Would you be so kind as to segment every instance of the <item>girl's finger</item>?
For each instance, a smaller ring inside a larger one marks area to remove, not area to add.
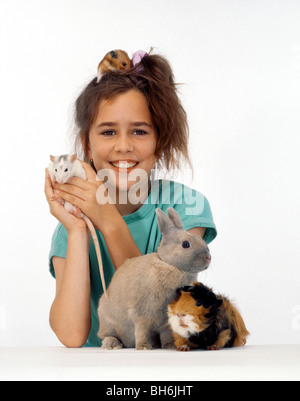
[[[60,191],[55,191],[55,194],[60,198],[80,208],[84,207],[84,200],[79,198],[79,197],[73,195],[62,190],[58,190]]]
[[[78,187],[83,189],[87,188],[87,181],[81,178],[77,177],[72,177],[72,178],[68,180],[67,184],[70,184]]]
[[[46,167],[45,172],[45,184],[44,191],[47,198],[48,199],[50,199],[51,195],[52,197],[54,193],[50,177],[49,173]]]
[[[79,162],[81,162],[84,169],[86,173],[87,179],[88,180],[92,181],[96,181],[96,174],[93,168],[88,164],[82,161]]]
[[[58,194],[59,192],[60,191],[65,194],[73,195],[78,198],[84,201],[85,199],[86,201],[86,191],[77,186],[70,184],[55,184],[54,189],[55,189],[55,193]]]

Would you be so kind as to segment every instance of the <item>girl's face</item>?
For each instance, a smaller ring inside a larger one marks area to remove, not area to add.
[[[151,170],[155,167],[156,155],[157,134],[153,124],[151,114],[145,98],[143,94],[137,90],[132,89],[109,100],[102,100],[99,105],[97,116],[89,132],[89,146],[88,155],[93,161],[97,171],[104,169],[109,169],[116,174],[116,185],[118,189],[119,176],[128,177],[129,173],[136,169],[142,169],[146,172],[149,180]],[[127,180],[127,188],[129,189],[135,183]]]

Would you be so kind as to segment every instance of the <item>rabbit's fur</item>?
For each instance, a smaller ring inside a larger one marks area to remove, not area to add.
[[[108,289],[108,298],[102,296],[99,303],[98,313],[100,324],[98,335],[103,341],[102,347],[108,349],[117,349],[123,347],[141,349],[150,349],[158,343],[164,348],[173,347],[172,334],[168,324],[167,306],[176,296],[176,289],[185,285],[190,285],[197,280],[197,274],[207,268],[211,260],[209,250],[204,240],[200,237],[184,231],[181,220],[178,214],[173,208],[168,208],[168,218],[160,209],[156,209],[159,230],[163,237],[156,253],[149,254],[126,260],[117,270]]]

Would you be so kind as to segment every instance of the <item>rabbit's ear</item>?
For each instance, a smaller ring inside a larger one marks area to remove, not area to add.
[[[172,208],[168,208],[167,210],[169,217],[173,223],[176,228],[180,230],[184,230],[181,219],[179,215],[174,208],[170,207]]]
[[[175,229],[174,225],[168,216],[166,216],[164,212],[161,209],[157,208],[156,211],[158,226],[159,230],[163,236],[167,235],[171,231]]]

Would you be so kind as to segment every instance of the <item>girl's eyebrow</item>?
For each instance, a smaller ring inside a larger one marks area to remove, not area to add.
[[[139,121],[141,122],[137,121],[139,122],[134,122],[130,125],[137,127],[144,126],[148,126],[146,127],[152,128],[152,125],[144,121]]]
[[[104,126],[112,127],[117,125],[116,123],[112,122],[104,122],[99,124],[95,127],[98,128],[100,128]]]
[[[152,125],[145,121],[138,121],[136,122],[132,122],[130,125],[135,127],[146,126],[150,128],[152,128]],[[113,127],[119,125],[115,122],[102,122],[96,126],[96,128],[100,128],[105,126],[106,127]]]

